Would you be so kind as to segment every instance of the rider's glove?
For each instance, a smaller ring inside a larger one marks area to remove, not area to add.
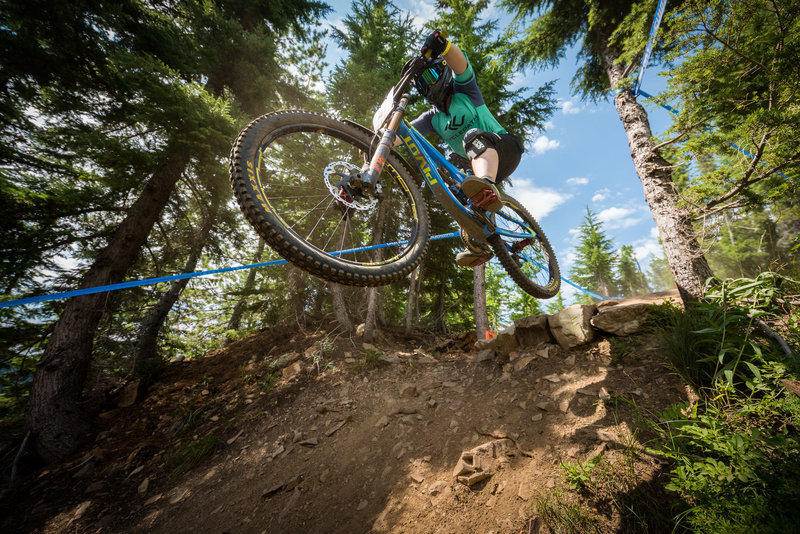
[[[421,53],[427,58],[435,57],[446,54],[449,49],[451,44],[448,39],[448,35],[446,31],[442,30],[436,30],[427,37],[421,49]]]

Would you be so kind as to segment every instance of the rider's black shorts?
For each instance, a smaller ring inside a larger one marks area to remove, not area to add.
[[[471,129],[464,135],[463,144],[466,153],[472,157],[476,157],[483,153],[487,148],[494,148],[498,153],[499,163],[497,177],[498,182],[510,176],[519,164],[524,148],[520,139],[515,134],[497,134],[476,129]]]

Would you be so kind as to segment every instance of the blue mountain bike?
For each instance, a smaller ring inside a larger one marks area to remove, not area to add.
[[[279,111],[259,117],[242,130],[233,146],[230,161],[230,178],[235,197],[251,225],[281,256],[311,274],[337,283],[359,286],[386,285],[408,276],[421,262],[430,240],[429,214],[419,187],[426,185],[459,226],[461,238],[470,250],[484,252],[491,250],[514,281],[526,292],[537,298],[551,298],[560,290],[560,270],[551,246],[537,222],[523,206],[509,195],[502,194],[503,209],[493,214],[476,207],[459,189],[465,175],[403,119],[410,99],[406,92],[426,61],[421,55],[407,62],[400,81],[391,90],[373,118],[374,131],[353,122],[304,111]],[[411,166],[393,147],[397,135],[405,145],[417,166]]]

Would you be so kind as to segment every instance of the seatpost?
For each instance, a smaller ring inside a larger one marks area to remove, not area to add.
[[[409,98],[409,94],[403,94],[392,115],[387,126],[384,130],[378,147],[370,162],[369,167],[362,175],[362,182],[369,188],[380,194],[379,187],[376,187],[380,175],[386,162],[386,159],[393,148],[397,135],[397,131],[402,121],[408,105]]]

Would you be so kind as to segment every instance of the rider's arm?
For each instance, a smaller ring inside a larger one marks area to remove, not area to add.
[[[435,57],[441,55],[453,71],[456,76],[464,73],[468,67],[468,62],[465,56],[461,50],[449,40],[446,32],[437,29],[427,37],[421,49],[421,53],[427,58]]]
[[[463,52],[459,49],[457,45],[451,43],[449,47],[442,56],[453,71],[456,76],[462,74],[466,71],[468,64],[467,59]]]

